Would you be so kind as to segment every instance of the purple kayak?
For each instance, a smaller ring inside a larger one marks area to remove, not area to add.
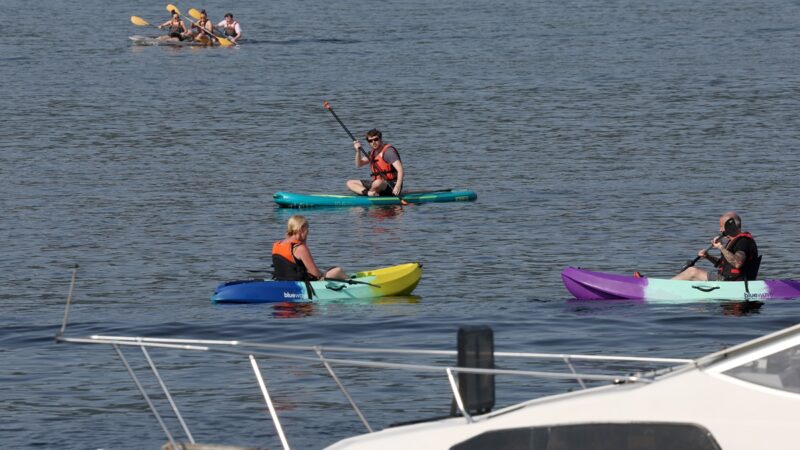
[[[566,288],[577,300],[604,300],[617,299],[642,300],[653,303],[676,304],[715,301],[774,300],[800,298],[800,281],[784,280],[726,281],[709,281],[705,282],[650,278],[635,278],[631,276],[590,271],[578,268],[568,267],[562,271],[561,277]]]

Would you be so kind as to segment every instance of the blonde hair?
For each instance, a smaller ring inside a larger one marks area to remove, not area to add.
[[[287,230],[287,236],[294,236],[300,233],[300,232],[304,227],[308,227],[308,221],[304,216],[300,215],[293,215],[288,219]]]

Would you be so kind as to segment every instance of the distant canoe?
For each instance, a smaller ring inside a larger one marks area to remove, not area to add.
[[[133,45],[142,46],[173,46],[182,47],[186,46],[199,47],[203,47],[214,46],[209,44],[188,39],[181,41],[174,38],[168,38],[167,36],[155,37],[151,37],[138,35],[130,36],[129,37]]]
[[[414,204],[444,202],[473,201],[477,199],[477,193],[467,190],[448,190],[411,191],[399,197],[395,196],[385,196],[375,197],[355,195],[317,194],[303,194],[288,192],[278,192],[273,195],[274,201],[281,207],[299,208],[329,206],[374,206],[399,205],[405,202]]]

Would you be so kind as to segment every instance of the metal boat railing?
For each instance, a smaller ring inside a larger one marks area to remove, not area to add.
[[[96,335],[85,337],[68,337],[64,336],[77,266],[72,278],[62,327],[55,337],[56,341],[77,344],[96,344],[109,345],[113,348],[162,429],[173,449],[183,448],[165,422],[122,350],[123,346],[139,348],[181,428],[188,441],[194,445],[195,440],[148,350],[154,348],[225,354],[247,357],[267,407],[277,434],[284,449],[290,448],[275,408],[263,373],[258,363],[259,359],[280,359],[322,365],[338,387],[368,432],[374,432],[373,428],[346,388],[333,366],[372,368],[419,372],[438,373],[446,376],[458,409],[467,422],[471,423],[475,420],[468,412],[460,392],[455,374],[480,374],[514,376],[576,381],[582,390],[587,388],[587,382],[635,383],[651,383],[656,375],[693,362],[689,359],[516,352],[494,352],[494,357],[535,361],[563,361],[569,372],[556,372],[512,369],[464,367],[438,364],[418,364],[337,357],[329,357],[330,354],[370,355],[374,358],[397,357],[456,357],[457,351],[418,349],[363,348],[335,346],[276,344],[229,340],[188,339]],[[575,362],[633,363],[644,365],[663,365],[662,369],[623,375],[612,375],[601,373],[580,373],[575,367]]]
[[[337,353],[368,354],[383,357],[390,355],[415,356],[456,356],[457,351],[376,348],[372,349],[335,346],[313,346],[259,343],[231,340],[209,340],[95,335],[87,337],[67,337],[59,334],[57,341],[80,344],[105,344],[113,347],[174,449],[179,448],[174,436],[170,431],[122,351],[120,347],[138,347],[142,353],[189,442],[195,443],[192,435],[147,349],[155,348],[237,355],[247,357],[267,406],[277,434],[284,449],[290,448],[275,409],[263,374],[258,363],[259,359],[282,359],[323,365],[369,433],[374,430],[332,366],[343,366],[439,373],[446,376],[459,411],[467,422],[473,422],[473,418],[465,408],[455,375],[460,373],[516,376],[577,381],[581,389],[587,389],[587,381],[604,381],[614,383],[650,383],[657,372],[616,375],[578,372],[574,363],[580,361],[666,365],[672,367],[693,362],[689,359],[538,353],[510,352],[494,352],[497,358],[519,358],[529,360],[562,360],[569,372],[538,371],[497,368],[493,369],[427,364],[417,364],[334,357],[328,355]]]

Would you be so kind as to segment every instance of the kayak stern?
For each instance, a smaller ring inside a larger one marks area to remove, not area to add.
[[[579,268],[567,267],[560,273],[565,287],[577,300],[595,300],[628,299],[639,300],[645,298],[645,289],[648,282],[648,278],[636,278],[628,276],[588,271]]]

